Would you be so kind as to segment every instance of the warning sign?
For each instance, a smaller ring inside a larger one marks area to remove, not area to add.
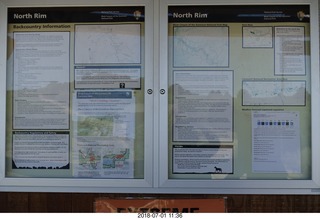
[[[104,213],[102,212],[109,213],[219,213],[226,212],[225,200],[224,198],[214,199],[116,199],[100,198],[95,201],[95,212]]]

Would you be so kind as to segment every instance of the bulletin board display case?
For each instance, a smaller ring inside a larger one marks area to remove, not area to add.
[[[161,72],[166,72],[166,78],[162,77],[161,85],[167,92],[160,97],[162,109],[167,114],[162,114],[162,131],[166,133],[166,138],[162,138],[161,146],[166,152],[162,159],[162,185],[166,187],[176,187],[182,180],[185,187],[231,188],[235,186],[245,188],[292,188],[319,185],[319,174],[317,170],[319,149],[318,138],[319,117],[317,108],[319,104],[318,28],[317,1],[252,1],[242,4],[237,1],[211,3],[212,1],[170,1],[161,1],[160,24],[161,42],[165,44],[161,51]]]
[[[5,107],[2,111],[1,121],[5,121],[5,129],[1,131],[1,162],[5,167],[2,174],[3,184],[22,186],[29,181],[38,186],[47,186],[47,181],[56,180],[63,185],[67,182],[80,183],[85,181],[84,186],[90,186],[94,183],[110,187],[122,186],[145,187],[150,186],[151,176],[152,139],[153,101],[151,97],[153,82],[153,35],[152,1],[119,1],[113,2],[95,1],[81,5],[68,1],[60,1],[50,4],[39,1],[1,1],[1,34],[3,47],[0,54],[7,54],[1,70],[1,87],[5,87]]]
[[[320,134],[319,21],[319,6],[317,0],[249,0],[245,1],[225,0],[96,0],[90,1],[58,0],[54,2],[37,0],[0,0],[0,44],[6,46],[0,47],[0,101],[4,103],[0,107],[0,191],[88,192],[135,193],[253,194],[257,193],[306,194],[320,194]]]

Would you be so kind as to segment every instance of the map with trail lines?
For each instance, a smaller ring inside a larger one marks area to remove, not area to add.
[[[229,67],[229,28],[225,26],[178,26],[174,28],[174,52],[174,66],[177,67]]]
[[[140,24],[124,24],[118,25],[76,25],[75,30],[75,63],[84,63],[89,64],[93,63],[122,64],[127,63],[140,64],[141,60],[141,30]]]

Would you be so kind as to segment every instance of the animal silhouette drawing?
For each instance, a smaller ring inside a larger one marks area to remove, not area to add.
[[[215,172],[218,173],[222,173],[222,168],[219,168],[215,166],[214,169],[215,167]]]

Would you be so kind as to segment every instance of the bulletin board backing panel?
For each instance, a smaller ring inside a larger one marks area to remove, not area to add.
[[[1,41],[6,47],[1,49],[1,78],[4,105],[1,109],[1,120],[5,121],[1,131],[1,168],[0,190],[9,191],[93,192],[174,193],[210,194],[249,193],[297,193],[320,193],[319,160],[316,155],[320,153],[319,140],[319,66],[318,1],[284,0],[280,2],[272,0],[262,2],[214,1],[169,0],[109,1],[98,0],[90,2],[69,0],[52,3],[35,0],[29,2],[1,0]]]
[[[252,188],[267,187],[272,189],[281,188],[299,188],[313,184],[316,188],[319,183],[319,174],[315,168],[317,161],[315,154],[318,150],[317,137],[317,126],[318,116],[316,112],[318,106],[317,93],[319,89],[318,83],[318,33],[312,29],[318,20],[318,10],[314,10],[310,2],[290,1],[247,2],[243,4],[234,2],[211,4],[207,1],[201,1],[196,4],[191,1],[161,1],[160,14],[160,41],[168,45],[160,51],[160,72],[168,72],[160,85],[169,91],[160,97],[161,110],[166,110],[168,114],[160,114],[165,138],[160,139],[160,145],[167,150],[161,158],[162,186],[169,188],[179,186],[181,180],[186,187],[217,187],[232,188],[235,182],[238,188]]]
[[[12,87],[7,95],[7,177],[39,177],[114,178],[143,178],[144,140],[144,42],[144,7],[131,7],[96,7],[8,8],[8,15],[8,74],[7,87]]]
[[[169,80],[169,148],[170,160],[169,177],[180,179],[271,179],[311,179],[311,88],[310,37],[310,9],[308,5],[240,5],[235,11],[233,6],[168,6]]]

